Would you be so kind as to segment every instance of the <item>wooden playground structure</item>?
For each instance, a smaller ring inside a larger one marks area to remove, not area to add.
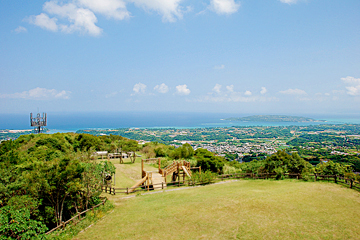
[[[108,153],[108,151],[101,151],[93,153],[92,156],[93,159],[99,159],[100,156],[102,160],[104,157],[108,160],[113,159],[119,159],[120,164],[122,164],[124,163],[124,159],[130,159],[130,163],[134,163],[136,159],[136,153],[131,151],[129,152],[122,152],[120,148],[119,150],[115,150],[117,151],[113,153]]]
[[[128,189],[128,193],[132,192],[137,188],[143,185],[147,187],[147,190],[164,189],[166,186],[167,180],[167,176],[172,176],[172,180],[173,182],[177,180],[180,182],[182,176],[184,182],[186,176],[191,178],[191,169],[198,169],[201,174],[201,167],[191,168],[190,162],[184,160],[182,161],[174,161],[169,165],[161,170],[161,158],[153,158],[151,159],[141,159],[141,175],[142,179],[140,180],[130,188]],[[144,163],[155,163],[158,162],[158,171],[144,171]]]

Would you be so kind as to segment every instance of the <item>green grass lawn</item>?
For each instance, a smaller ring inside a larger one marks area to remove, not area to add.
[[[318,182],[305,182],[293,180],[276,181],[266,180],[243,180],[232,182],[188,189],[178,191],[139,196],[128,199],[121,199],[122,195],[112,197],[115,204],[115,210],[90,228],[78,235],[75,239],[360,239],[360,196],[359,192],[330,183]]]
[[[119,159],[114,160],[114,159],[109,160],[114,164],[116,168],[115,185],[114,187],[119,188],[124,188],[133,186],[137,181],[141,179],[141,158],[137,157],[135,161],[135,163],[131,163],[130,159],[124,159],[124,163],[122,164],[121,165]],[[155,171],[158,169],[148,164],[144,164],[144,169],[147,171]],[[99,162],[101,161],[101,158],[100,160],[96,160]],[[102,161],[104,161],[107,159],[103,159]]]

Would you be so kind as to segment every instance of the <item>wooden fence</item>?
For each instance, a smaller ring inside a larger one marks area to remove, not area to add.
[[[64,222],[63,222],[58,226],[50,230],[51,231],[46,232],[46,236],[47,235],[56,230],[62,228],[60,229],[64,229],[66,225],[70,223],[71,222],[75,221],[80,221],[84,218],[80,217],[87,212],[92,210],[94,212],[96,208],[102,205],[104,205],[107,200],[107,198],[105,198],[101,203],[90,208],[84,211],[77,214],[68,220]]]
[[[190,179],[188,180],[168,182],[169,183],[163,183],[147,185],[143,185],[136,188],[120,188],[104,186],[103,185],[102,189],[105,193],[114,194],[112,195],[121,194],[128,194],[132,192],[139,192],[152,190],[157,189],[163,189],[169,186],[173,186],[177,187],[184,186],[189,186],[202,185],[212,183],[218,181],[222,181],[228,179],[272,179],[276,178],[276,173],[261,173],[257,174],[251,173],[237,173],[235,174],[224,174],[218,176],[210,182],[195,182]],[[360,190],[360,182],[350,179],[336,175],[327,175],[313,174],[309,177],[314,177],[314,181],[324,180],[331,181],[336,183],[340,183],[354,189]],[[286,173],[285,176],[286,178],[297,179],[302,179],[302,175],[298,174]]]

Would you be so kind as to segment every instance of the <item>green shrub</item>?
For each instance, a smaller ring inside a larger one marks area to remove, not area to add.
[[[224,166],[224,162],[223,158],[216,156],[211,152],[205,149],[198,149],[195,151],[195,155],[194,155],[197,161],[197,165],[198,167],[200,166],[203,172],[208,170],[212,172],[220,174],[222,171]]]
[[[38,221],[34,220],[30,218],[30,210],[26,208],[15,209],[13,206],[6,206],[1,208],[0,209],[0,239],[46,239],[44,234],[47,230],[47,227],[42,223]]]
[[[310,175],[314,173],[314,169],[312,168],[307,168],[303,169],[303,170],[301,174],[303,180],[305,181],[309,181],[311,178],[311,176]]]
[[[351,173],[346,173],[345,172],[344,177],[354,181],[357,180],[357,175],[355,173],[349,172]]]
[[[214,182],[214,181],[216,178],[217,174],[210,171],[204,171],[206,172],[202,172],[201,174],[197,172],[193,173],[191,179],[190,178],[190,183],[191,185],[202,184],[208,184]]]
[[[274,171],[276,174],[276,178],[277,180],[284,179],[285,170],[281,167],[278,167],[274,169]]]
[[[345,173],[350,171],[347,167],[340,163],[334,163],[334,162],[330,160],[327,162],[323,162],[319,163],[316,167],[316,173],[323,175],[339,175],[344,176]]]

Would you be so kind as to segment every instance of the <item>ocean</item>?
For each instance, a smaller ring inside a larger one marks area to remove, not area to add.
[[[297,116],[310,117],[319,120],[325,120],[328,122],[310,122],[306,123],[286,122],[245,122],[227,121],[222,119],[233,117],[240,117],[252,115],[252,114],[209,113],[190,113],[168,112],[98,112],[96,113],[47,113],[47,127],[51,133],[60,132],[74,132],[81,129],[137,128],[199,128],[220,127],[243,126],[282,126],[299,125],[336,124],[350,123],[353,124],[360,124],[360,115],[299,115]],[[30,118],[29,114],[0,114],[0,129],[31,129],[30,124]]]

